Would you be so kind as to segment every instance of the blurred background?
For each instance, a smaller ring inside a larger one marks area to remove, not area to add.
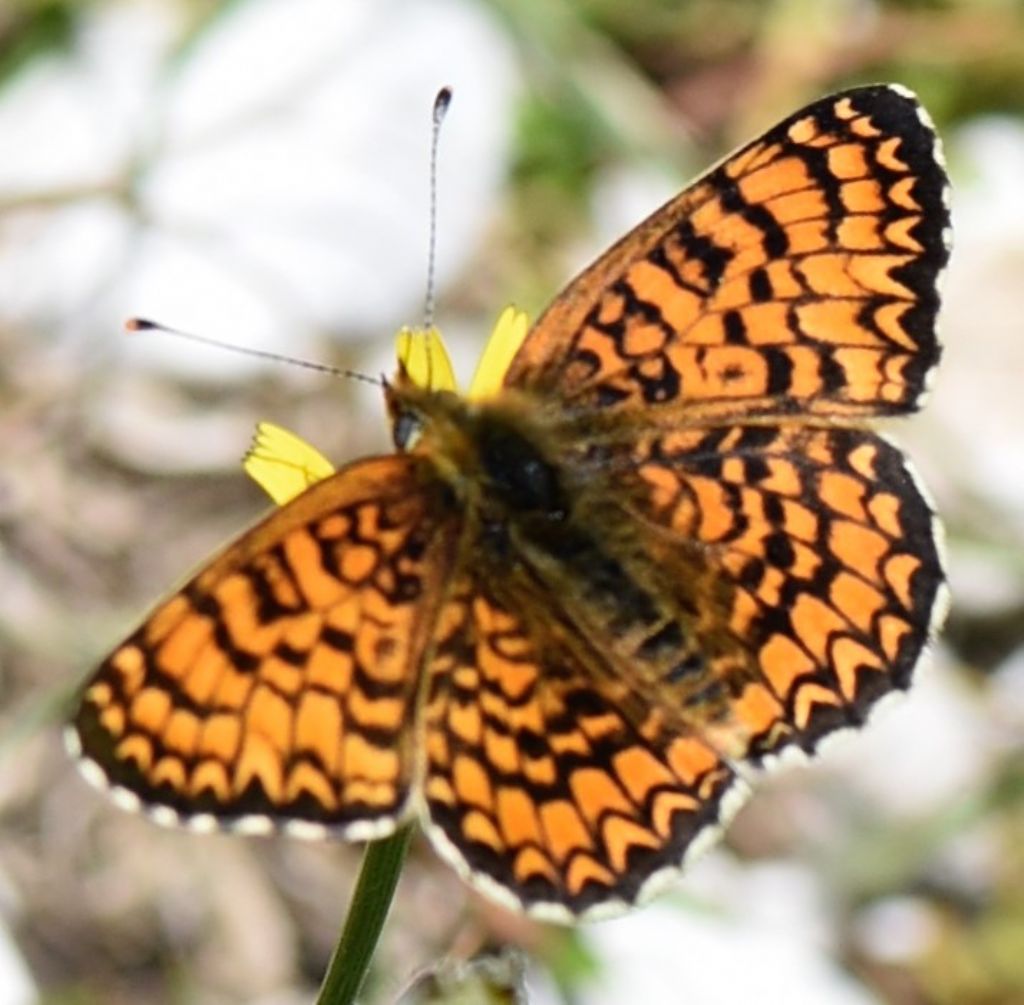
[[[572,273],[721,154],[807,101],[854,82],[898,81],[918,91],[942,133],[954,185],[955,254],[945,280],[944,361],[927,410],[892,430],[918,463],[946,521],[954,603],[947,630],[910,696],[814,764],[768,778],[716,848],[656,904],[618,920],[566,931],[524,921],[481,902],[420,841],[413,847],[365,998],[394,1002],[419,974],[422,997],[455,1002],[458,964],[489,948],[516,947],[482,974],[526,983],[532,1003],[598,1005],[627,1002],[999,1005],[1024,1002],[1024,109],[1024,4],[1017,0],[473,0],[132,0],[3,0],[0,4],[0,1004],[309,1002],[337,937],[359,860],[359,848],[176,833],[122,812],[85,786],[61,749],[59,726],[77,682],[163,592],[268,506],[238,466],[256,420],[271,419],[298,431],[336,461],[388,446],[385,416],[376,390],[154,335],[124,337],[121,322],[134,313],[239,344],[390,374],[395,327],[422,319],[427,240],[429,107],[440,84],[456,88],[440,151],[438,315],[465,379],[499,309],[512,300],[535,316]]]

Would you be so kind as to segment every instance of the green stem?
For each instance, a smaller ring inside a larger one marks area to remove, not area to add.
[[[412,825],[405,825],[389,837],[367,844],[359,876],[342,933],[333,954],[315,1005],[352,1005],[364,980],[389,909],[410,841]]]

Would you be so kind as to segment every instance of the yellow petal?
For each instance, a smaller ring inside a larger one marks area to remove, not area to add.
[[[525,338],[529,325],[527,315],[510,304],[501,312],[479,362],[470,385],[469,399],[479,400],[492,396],[500,390],[504,377],[513,358]]]
[[[396,341],[396,350],[399,363],[413,383],[425,389],[455,391],[456,381],[449,355],[440,332],[433,327],[427,329],[403,327],[399,332]]]
[[[311,485],[331,475],[335,470],[332,464],[303,439],[283,428],[268,422],[260,422],[257,426],[252,445],[243,459],[244,469],[278,505],[283,505],[300,494]]]

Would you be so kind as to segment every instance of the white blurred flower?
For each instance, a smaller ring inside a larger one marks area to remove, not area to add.
[[[29,1005],[39,1000],[38,990],[35,986],[24,960],[14,940],[5,927],[0,926],[0,993],[0,997],[5,1005]]]
[[[969,488],[970,497],[981,497],[1004,513],[1009,524],[1002,530],[1024,535],[1024,399],[1020,392],[1020,377],[1024,370],[1024,287],[1019,280],[1024,266],[1024,127],[1018,119],[992,117],[973,121],[952,137],[949,144],[955,184],[953,196],[954,251],[946,279],[942,328],[946,349],[928,419],[942,428],[935,438],[927,474],[938,490],[946,482]]]
[[[150,0],[102,5],[89,13],[72,55],[35,63],[0,94],[0,203],[25,206],[0,216],[0,323],[46,327],[64,339],[80,336],[116,337],[125,316],[138,313],[251,346],[300,354],[310,330],[355,336],[390,332],[420,318],[425,270],[430,107],[438,86],[452,84],[457,92],[441,148],[438,278],[442,285],[474,251],[497,195],[510,136],[515,75],[509,43],[480,6],[460,0],[252,0],[233,5],[183,48],[175,3]],[[147,337],[136,353],[223,377],[250,373],[252,362]]]
[[[871,958],[890,965],[905,965],[916,961],[932,948],[939,939],[939,925],[934,906],[920,898],[905,896],[893,896],[870,905],[861,911],[856,921],[853,936],[860,949]]]
[[[732,1005],[737,1002],[756,1001],[765,1005],[870,1005],[877,1000],[844,973],[829,955],[833,930],[818,883],[809,869],[780,862],[743,866],[719,854],[700,859],[685,880],[687,889],[706,889],[718,909],[713,911],[682,910],[662,901],[620,919],[589,928],[586,933],[602,968],[593,984],[577,989],[582,1005],[617,1005],[622,1002],[643,1002],[647,1005],[674,1005],[679,1002],[698,1002],[702,1005]]]
[[[808,769],[862,798],[891,819],[907,819],[937,811],[983,788],[998,749],[984,710],[978,698],[937,650],[925,657],[910,694],[897,693],[881,704],[863,730],[839,736]]]

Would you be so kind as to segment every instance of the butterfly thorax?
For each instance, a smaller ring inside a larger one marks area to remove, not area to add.
[[[388,388],[388,403],[392,416],[394,438],[397,448],[421,455],[450,488],[462,510],[487,511],[489,516],[529,514],[556,521],[567,516],[568,501],[553,451],[545,442],[545,428],[526,397],[509,392],[487,402],[473,402],[449,391],[429,390],[400,382]]]

